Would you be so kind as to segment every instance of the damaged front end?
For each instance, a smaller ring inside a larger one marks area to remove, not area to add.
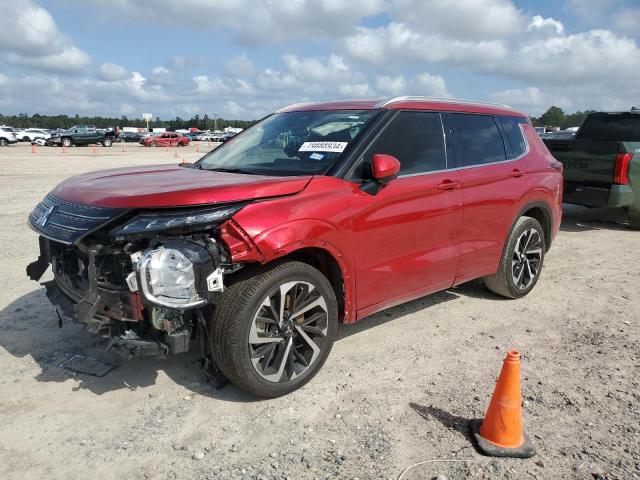
[[[232,265],[228,249],[219,237],[220,225],[243,207],[240,203],[220,206],[156,211],[135,211],[73,204],[49,195],[34,209],[29,218],[29,225],[40,234],[40,257],[27,267],[27,275],[34,280],[39,280],[51,264],[54,279],[44,283],[47,296],[56,307],[60,321],[67,317],[84,324],[88,330],[108,338],[108,348],[125,357],[154,355],[159,357],[187,351],[192,341],[202,339],[201,345],[208,350],[208,342],[204,341],[209,328],[204,319],[212,316],[202,314],[203,309],[210,308],[224,289],[224,276],[240,268],[241,264]]]

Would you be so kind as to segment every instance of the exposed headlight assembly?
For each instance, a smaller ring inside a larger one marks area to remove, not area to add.
[[[109,234],[112,240],[117,241],[148,237],[159,232],[176,233],[185,233],[197,230],[206,230],[228,219],[241,209],[245,204],[237,204],[229,206],[205,209],[174,211],[173,210],[156,212],[141,213],[122,225],[112,230]]]
[[[222,270],[219,266],[219,261],[215,253],[198,242],[177,238],[165,241],[161,244],[144,252],[137,262],[137,286],[141,291],[145,299],[154,304],[170,308],[187,309],[203,305],[209,301],[211,292],[222,291]]]

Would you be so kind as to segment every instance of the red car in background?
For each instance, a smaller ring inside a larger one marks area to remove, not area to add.
[[[562,165],[553,158],[525,115],[505,106],[446,99],[403,97],[388,100],[293,105],[270,115],[191,165],[150,165],[83,174],[59,184],[33,211],[28,222],[40,237],[40,257],[26,268],[29,277],[37,281],[51,264],[55,279],[45,283],[48,295],[64,315],[84,322],[89,330],[110,337],[110,349],[127,357],[150,355],[161,357],[201,346],[205,374],[222,375],[256,396],[277,397],[301,387],[318,372],[332,348],[338,323],[353,323],[381,310],[481,277],[496,295],[516,299],[532,291],[541,275],[545,255],[561,225]],[[165,133],[156,142],[180,142],[176,133]]]
[[[178,134],[174,132],[167,132],[157,136],[152,136],[143,138],[140,142],[143,145],[148,147],[152,146],[169,147],[185,146],[189,145],[190,141],[188,137]]]

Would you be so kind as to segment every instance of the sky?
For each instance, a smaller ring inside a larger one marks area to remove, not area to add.
[[[0,113],[80,114],[140,118],[144,111],[164,119],[218,114],[228,119],[257,119],[285,105],[299,102],[418,95],[449,97],[504,103],[537,117],[553,104],[569,112],[588,109],[619,110],[640,104],[640,0],[106,0],[0,0]]]

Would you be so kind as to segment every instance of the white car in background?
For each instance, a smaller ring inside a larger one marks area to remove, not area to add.
[[[21,131],[17,133],[18,139],[27,142],[31,142],[37,139],[47,140],[51,138],[51,134],[41,129],[30,128]]]
[[[0,126],[0,147],[5,146],[9,144],[13,144],[17,143],[18,139],[12,127]]]

